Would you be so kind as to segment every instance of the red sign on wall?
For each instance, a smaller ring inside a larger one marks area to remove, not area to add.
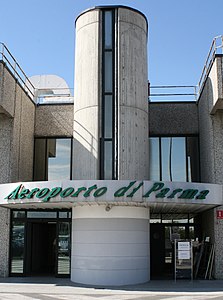
[[[223,219],[223,210],[217,210],[217,219]]]

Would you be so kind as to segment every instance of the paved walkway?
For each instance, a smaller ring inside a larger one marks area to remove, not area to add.
[[[14,278],[0,278],[0,299],[9,300],[29,300],[33,299],[46,300],[87,300],[129,300],[133,299],[140,300],[188,300],[186,299],[203,300],[209,299],[216,300],[223,300],[223,281],[214,280],[208,281],[182,281],[180,280],[175,283],[174,281],[152,281],[148,283],[140,285],[116,287],[93,287],[78,285],[73,283],[68,279],[40,277],[42,278]]]

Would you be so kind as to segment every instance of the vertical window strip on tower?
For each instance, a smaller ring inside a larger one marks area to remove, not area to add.
[[[102,36],[103,34],[102,43],[102,113],[101,111],[102,117],[101,143],[100,176],[101,179],[114,179],[114,14],[113,10],[103,10],[102,15]]]

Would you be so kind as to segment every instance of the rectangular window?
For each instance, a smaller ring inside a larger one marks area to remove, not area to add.
[[[198,137],[151,137],[150,140],[150,179],[153,180],[171,181],[190,182],[200,182],[199,163]]]
[[[105,124],[104,131],[104,137],[107,138],[112,138],[113,132],[113,109],[112,105],[113,103],[112,98],[114,98],[110,95],[106,95],[105,98],[104,107],[105,105],[104,112],[104,126]]]
[[[155,181],[160,180],[160,171],[159,148],[159,138],[150,138],[150,174],[150,179]]]
[[[102,120],[101,125],[100,148],[100,179],[104,179],[111,180],[115,178],[115,161],[114,157],[115,149],[115,140],[114,136],[115,126],[115,118],[114,114],[115,110],[115,95],[114,80],[115,76],[114,67],[115,50],[114,43],[115,30],[114,25],[114,10],[103,10],[102,15],[102,79],[102,94],[101,117]]]
[[[25,229],[25,225],[24,221],[22,221],[16,220],[12,222],[11,233],[11,268],[10,272],[13,274],[23,274],[24,260],[24,245]]]
[[[71,179],[71,171],[72,165],[71,167],[72,155],[72,138],[37,138],[35,141],[35,146],[34,169],[34,180],[38,181],[47,180],[67,180]]]
[[[104,146],[105,146],[104,153],[104,179],[107,180],[112,180],[113,169],[112,158],[113,157],[112,152],[112,141],[105,141]]]
[[[174,137],[170,138],[170,143],[172,143],[170,156],[171,154],[171,181],[177,181],[186,182],[187,180],[186,160],[186,139],[183,137]]]
[[[104,55],[104,77],[105,93],[112,93],[113,89],[113,54],[110,50],[109,52],[106,51]]]
[[[71,167],[71,140],[69,139],[48,139],[48,180],[66,179],[68,180],[70,179]]]
[[[171,157],[170,155],[171,151],[170,146],[171,146],[169,138],[162,138],[161,141],[161,155],[162,163],[161,167],[162,173],[162,180],[165,181],[171,181],[170,177],[171,175],[171,168],[170,161]]]
[[[105,23],[104,28],[105,32],[104,37],[105,41],[104,44],[106,45],[104,45],[106,49],[111,49],[112,47],[112,11],[105,11],[104,16],[104,25]]]

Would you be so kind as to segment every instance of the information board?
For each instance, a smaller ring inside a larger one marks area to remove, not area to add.
[[[175,262],[174,260],[175,266],[175,281],[178,279],[193,279],[193,260],[192,241],[190,240],[175,240],[174,243],[174,252]]]

